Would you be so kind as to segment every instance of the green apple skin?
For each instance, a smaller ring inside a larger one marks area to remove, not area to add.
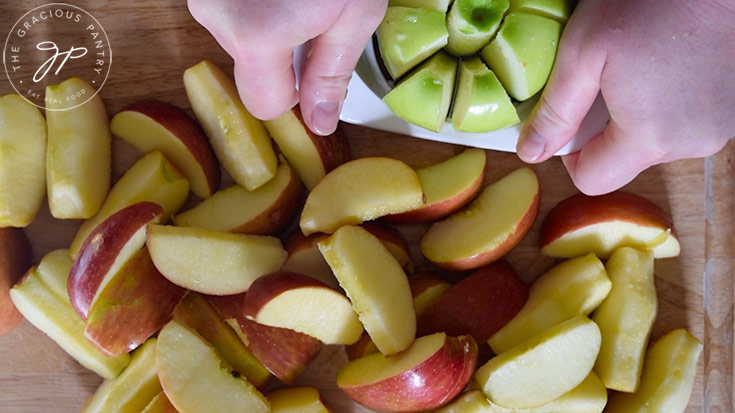
[[[523,13],[534,14],[555,20],[564,25],[569,18],[574,7],[573,0],[510,0],[510,11],[514,13],[516,12]]]
[[[449,34],[447,48],[448,52],[457,56],[467,56],[477,52],[488,43],[499,27],[504,14],[509,9],[509,0],[456,0],[452,5],[448,15],[447,23]]]
[[[526,100],[541,90],[547,81],[553,66],[562,29],[562,25],[556,21],[535,15],[520,13],[511,13],[505,19],[495,39],[482,49],[481,53],[483,58],[496,75],[511,97],[520,101]]]
[[[474,57],[461,62],[459,72],[459,80],[456,92],[452,117],[452,123],[455,130],[475,133],[488,132],[516,124],[520,122],[516,109],[506,92],[493,72],[489,70],[479,57]]]
[[[448,40],[448,34],[446,24],[446,14],[440,11],[427,9],[402,7],[389,7],[383,20],[377,29],[377,34],[380,52],[386,68],[393,79],[397,79],[424,60],[445,46]]]
[[[414,71],[405,79],[390,91],[383,99],[389,108],[399,117],[409,122],[436,132],[440,130],[446,119],[453,92],[457,69],[457,61],[444,52],[438,52]]]
[[[446,13],[452,0],[389,0],[388,7],[394,7],[398,6],[405,7],[418,8],[422,8],[436,10]]]

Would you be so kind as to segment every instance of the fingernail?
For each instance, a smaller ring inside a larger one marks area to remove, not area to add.
[[[328,135],[334,132],[337,126],[341,103],[335,102],[324,101],[317,104],[312,113],[311,118],[311,124],[317,134],[324,135]]]
[[[532,162],[537,160],[544,153],[546,140],[531,127],[529,131],[524,134],[518,145],[517,152],[520,158],[526,161]]]

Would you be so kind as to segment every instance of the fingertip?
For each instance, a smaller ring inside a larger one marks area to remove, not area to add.
[[[314,105],[311,115],[308,117],[307,126],[315,133],[319,135],[326,136],[334,133],[337,127],[339,119],[339,114],[342,106],[342,102],[327,101],[323,101]]]
[[[547,140],[531,126],[530,126],[523,129],[516,146],[516,151],[520,159],[527,163],[538,163],[544,161],[554,154],[546,154]]]
[[[234,76],[239,96],[248,111],[255,117],[261,120],[270,120],[278,117],[296,105],[299,99],[295,86],[295,77],[289,54],[278,61],[274,60],[272,66],[266,66],[259,64],[244,65],[239,63],[241,59],[236,59],[234,69]]]

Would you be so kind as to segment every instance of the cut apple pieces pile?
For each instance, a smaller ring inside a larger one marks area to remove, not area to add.
[[[324,345],[344,346],[348,360],[331,379],[348,397],[369,408],[387,411],[569,412],[634,411],[645,404],[680,412],[690,395],[701,344],[683,330],[675,330],[645,351],[657,310],[653,260],[679,254],[679,243],[671,222],[659,208],[637,195],[618,193],[592,198],[576,194],[550,210],[541,228],[541,253],[564,259],[528,287],[503,257],[520,243],[538,217],[541,183],[531,168],[520,168],[485,186],[487,161],[485,151],[470,148],[442,162],[419,169],[385,156],[350,160],[345,136],[316,137],[305,126],[297,107],[265,125],[248,114],[240,102],[231,79],[209,61],[186,71],[185,84],[194,112],[204,131],[182,110],[162,102],[145,101],[129,105],[112,118],[111,131],[144,153],[109,190],[101,191],[98,169],[65,171],[63,183],[50,175],[47,184],[58,188],[61,215],[85,216],[68,250],[54,250],[29,270],[29,245],[20,228],[0,228],[0,311],[2,332],[12,328],[21,315],[53,339],[78,362],[106,379],[84,407],[83,412],[206,412],[210,411],[277,412],[329,412],[316,387],[281,387],[295,382]],[[8,165],[38,157],[48,137],[65,138],[66,157],[110,151],[98,146],[109,133],[101,100],[73,109],[53,122],[66,122],[67,135],[43,126],[43,116],[21,99],[6,97],[0,100],[0,121],[20,116],[29,121],[0,131],[2,140],[13,142],[30,133],[35,151],[13,152]],[[37,188],[29,185],[23,193],[0,189],[6,223],[26,225],[39,207]],[[424,224],[426,230],[418,245],[408,245],[398,229],[384,222],[400,225]],[[444,272],[413,274],[412,249]],[[236,184],[220,190],[219,161]],[[191,192],[204,199],[186,211],[179,212]],[[99,139],[79,145],[74,140],[100,129]],[[88,116],[95,118],[94,129],[74,134]],[[608,400],[606,388],[617,391]],[[43,169],[34,182],[43,182]]]
[[[571,14],[573,1],[567,0],[391,0],[386,14],[376,33],[382,61],[387,72],[397,83],[383,99],[387,106],[400,118],[438,133],[449,116],[454,130],[465,132],[487,132],[517,124],[520,120],[511,98],[519,102],[529,99],[543,88],[552,70],[563,26]]]

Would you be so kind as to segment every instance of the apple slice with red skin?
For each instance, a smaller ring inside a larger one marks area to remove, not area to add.
[[[25,234],[21,228],[5,227],[7,228],[0,228],[0,337],[11,331],[21,320],[22,316],[16,308],[10,298],[9,290],[23,274],[27,271],[31,264],[31,247]]]
[[[435,301],[418,320],[418,336],[439,332],[444,332],[453,336],[469,334],[479,343],[484,343],[518,313],[528,299],[528,288],[518,276],[513,268],[506,261],[500,260],[477,270],[450,288]]]
[[[318,390],[313,387],[292,387],[288,388],[282,388],[271,392],[266,395],[271,405],[272,413],[330,413],[331,411],[326,405],[322,399]]]
[[[540,242],[541,254],[557,257],[574,257],[592,253],[604,260],[614,251],[623,246],[652,251],[655,258],[664,258],[678,256],[680,252],[680,245],[671,218],[658,206],[641,196],[624,192],[615,192],[604,195],[592,197],[580,193],[563,200],[552,209],[545,218],[541,229]]]
[[[200,128],[183,110],[171,104],[161,101],[147,100],[133,103],[125,107],[112,118],[110,125],[112,133],[131,144],[144,153],[159,149],[187,178],[195,194],[203,198],[208,197],[217,190],[220,180],[220,172],[219,165],[212,149]]]
[[[146,239],[146,227],[148,223],[158,221],[163,213],[163,209],[160,205],[149,202],[141,202],[124,208],[111,215],[95,228],[89,235],[83,244],[73,264],[68,280],[67,288],[72,305],[79,315],[86,320],[90,309],[98,295],[98,291],[103,290],[106,286],[144,244]]]
[[[369,355],[352,361],[338,370],[337,385],[350,397],[368,408],[398,412],[424,410],[432,410],[448,402],[462,391],[474,374],[477,358],[477,345],[471,336],[450,337],[442,332],[416,339],[411,347],[390,357],[378,353]]]
[[[288,329],[268,326],[257,323],[245,317],[242,311],[245,293],[228,296],[207,296],[209,301],[219,312],[223,320],[233,328],[255,357],[277,378],[287,384],[291,384],[299,377],[306,367],[318,354],[321,347],[321,342],[313,337]]]

